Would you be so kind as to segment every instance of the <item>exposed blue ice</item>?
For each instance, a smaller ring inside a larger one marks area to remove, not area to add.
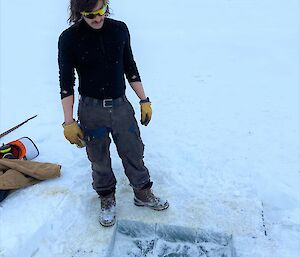
[[[198,229],[167,225],[155,224],[147,224],[140,222],[122,220],[118,222],[111,246],[107,256],[114,257],[122,257],[126,256],[133,257],[205,257],[235,257],[235,249],[234,251],[232,236],[224,234]]]

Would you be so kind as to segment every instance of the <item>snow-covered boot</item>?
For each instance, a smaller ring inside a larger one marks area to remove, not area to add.
[[[115,224],[116,216],[116,208],[115,193],[112,193],[106,196],[100,196],[101,204],[101,209],[99,217],[99,221],[101,225],[107,227],[112,226]]]
[[[151,188],[152,186],[152,182],[150,182],[148,187],[142,189],[138,189],[134,188],[134,196],[135,194],[134,200],[134,204],[138,206],[143,206],[148,207],[154,210],[158,210],[158,211],[166,209],[169,207],[169,204],[167,200],[164,200],[154,195]]]

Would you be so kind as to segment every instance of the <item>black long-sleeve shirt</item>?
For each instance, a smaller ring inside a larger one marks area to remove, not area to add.
[[[78,91],[80,95],[87,96],[99,99],[113,98],[117,98],[125,94],[125,84],[124,73],[129,82],[141,81],[133,56],[130,43],[130,37],[128,29],[124,22],[114,20],[106,17],[102,28],[97,30],[90,27],[83,19],[78,22],[67,29],[60,35],[58,45],[58,52],[59,74],[61,92],[61,98],[74,94],[75,74],[75,68],[78,75],[79,83]]]

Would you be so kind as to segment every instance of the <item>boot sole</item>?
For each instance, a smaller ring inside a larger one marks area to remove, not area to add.
[[[147,207],[153,210],[160,211],[167,209],[169,207],[169,203],[168,203],[164,206],[161,208],[154,207],[150,205],[140,202],[137,202],[135,198],[134,200],[134,204],[139,207]]]
[[[101,221],[99,221],[100,225],[102,225],[104,227],[110,227],[114,225],[116,221],[114,220],[113,222],[109,223],[101,223]]]

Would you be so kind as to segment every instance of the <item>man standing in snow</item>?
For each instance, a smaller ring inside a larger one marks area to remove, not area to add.
[[[109,150],[110,140],[109,134],[111,134],[124,167],[125,173],[129,180],[134,192],[134,203],[138,206],[146,206],[156,210],[163,210],[169,207],[168,202],[154,195],[151,189],[152,185],[148,170],[144,165],[143,158],[144,146],[140,137],[140,132],[134,114],[134,110],[125,95],[125,75],[130,85],[140,99],[141,115],[141,124],[147,126],[151,119],[152,112],[150,100],[145,94],[131,49],[129,32],[125,23],[108,18],[109,8],[107,0],[70,0],[70,14],[69,21],[74,24],[60,35],[58,46],[59,50],[58,56],[60,80],[61,96],[64,114],[64,134],[67,140],[81,147],[86,143],[86,151],[92,167],[93,187],[100,197],[101,203],[101,209],[99,219],[101,226],[112,226],[115,222],[115,194],[116,180],[112,170]],[[73,118],[75,68],[79,79],[79,91],[80,97],[78,111],[78,116],[80,123],[80,128]]]

